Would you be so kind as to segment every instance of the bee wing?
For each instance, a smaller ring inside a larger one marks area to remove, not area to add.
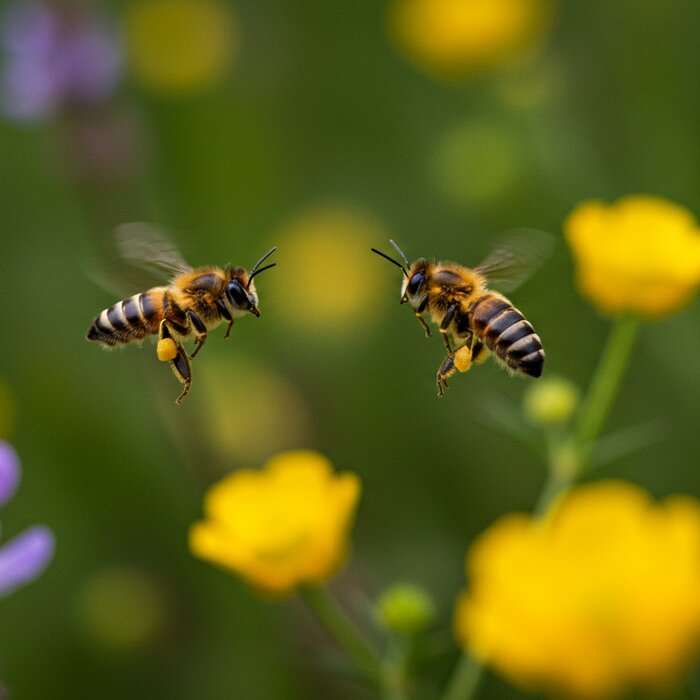
[[[527,278],[537,270],[550,254],[554,245],[554,237],[550,234],[535,229],[514,229],[504,234],[502,239],[482,262],[474,268],[481,275],[491,284],[502,291],[509,292],[521,285]]]
[[[163,284],[177,275],[192,269],[186,262],[163,229],[150,223],[135,222],[119,225],[115,230],[111,242],[116,255],[111,256],[108,262],[104,261],[94,262],[86,268],[87,276],[111,294],[122,297]]]
[[[193,269],[184,259],[163,229],[152,224],[141,222],[124,223],[117,227],[114,234],[115,241],[120,258],[129,265],[136,267],[163,278],[170,278]]]

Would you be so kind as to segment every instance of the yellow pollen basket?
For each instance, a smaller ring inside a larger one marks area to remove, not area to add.
[[[454,367],[460,372],[467,372],[470,368],[472,364],[472,356],[471,349],[467,346],[463,346],[454,352]]]
[[[177,355],[177,347],[175,341],[171,338],[163,338],[158,341],[156,350],[158,359],[163,362],[173,360]]]

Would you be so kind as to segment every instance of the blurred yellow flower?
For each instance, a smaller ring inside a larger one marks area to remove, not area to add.
[[[260,360],[236,356],[235,363],[225,351],[197,367],[199,384],[202,388],[199,397],[198,415],[202,418],[202,430],[206,432],[208,444],[220,454],[222,462],[229,462],[233,455],[240,463],[257,463],[265,459],[269,454],[312,441],[315,432],[310,409],[298,387],[276,368]],[[240,411],[240,403],[231,401],[231,387],[235,387],[236,395],[244,397],[245,411]],[[184,416],[180,426],[183,431],[187,430],[185,423],[192,420],[192,416]]]
[[[284,253],[284,268],[292,271],[292,276],[281,274],[269,279],[269,307],[272,313],[280,313],[280,319],[305,335],[312,331],[316,339],[346,333],[356,334],[357,323],[365,326],[373,317],[378,318],[383,300],[389,298],[390,276],[372,273],[366,255],[370,248],[392,236],[370,212],[343,205],[328,203],[312,207],[284,223],[272,238]]]
[[[512,62],[538,46],[551,28],[553,13],[552,0],[395,0],[390,10],[389,19],[390,31],[401,51],[424,70],[445,77],[467,76]]]
[[[350,528],[360,491],[360,481],[352,472],[334,475],[331,463],[320,453],[300,450],[281,453],[269,460],[261,470],[246,469],[233,473],[212,487],[206,496],[204,506],[206,519],[193,525],[190,532],[190,548],[194,554],[234,571],[259,590],[274,595],[291,594],[299,584],[319,584],[331,577],[345,559]]]
[[[172,611],[166,590],[156,579],[147,572],[127,565],[118,565],[103,569],[93,574],[87,579],[78,599],[77,618],[89,643],[109,653],[139,651],[152,644],[155,638],[162,634],[169,624]]]
[[[191,93],[209,87],[224,77],[230,67],[238,46],[238,28],[236,20],[229,5],[217,0],[134,0],[127,8],[125,16],[125,32],[129,60],[135,76],[144,86],[157,92],[179,95]]]
[[[657,690],[674,682],[691,662],[700,642],[700,503],[690,497],[676,496],[657,504],[640,488],[624,482],[608,481],[580,487],[561,498],[544,521],[522,514],[510,514],[500,519],[476,540],[467,557],[467,574],[470,585],[457,602],[455,622],[460,644],[521,686],[579,698],[611,697],[632,687]]]
[[[693,214],[679,205],[654,196],[634,195],[621,199],[611,205],[598,201],[583,202],[569,215],[563,227],[576,264],[579,290],[602,311],[612,315],[631,314],[649,319],[671,313],[690,301],[700,282],[700,230]]]

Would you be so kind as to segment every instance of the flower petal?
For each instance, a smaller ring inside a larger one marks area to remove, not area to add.
[[[5,544],[0,549],[0,596],[5,596],[21,585],[29,582],[41,574],[53,556],[55,545],[55,539],[53,533],[47,526],[37,525],[27,530]]]

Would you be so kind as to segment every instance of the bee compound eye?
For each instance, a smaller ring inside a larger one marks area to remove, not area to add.
[[[227,297],[231,303],[233,305],[240,308],[246,308],[248,305],[248,295],[241,285],[237,280],[231,280],[226,287],[226,293]]]
[[[425,276],[423,272],[418,272],[413,275],[409,281],[407,286],[407,290],[408,294],[413,295],[417,294],[423,284],[425,280]]]

